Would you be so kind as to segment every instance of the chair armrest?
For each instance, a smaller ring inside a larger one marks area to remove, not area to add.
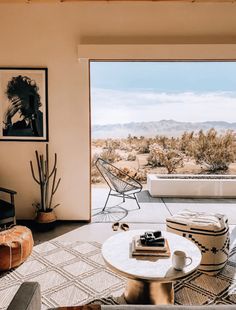
[[[39,283],[35,282],[24,282],[20,287],[16,293],[7,309],[8,310],[41,310],[41,296],[40,287]]]
[[[11,194],[15,195],[13,194],[17,194],[17,192],[6,188],[0,187],[0,191]]]

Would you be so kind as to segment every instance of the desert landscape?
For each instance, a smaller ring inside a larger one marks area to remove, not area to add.
[[[236,175],[236,124],[234,116],[236,98],[235,83],[235,75],[232,69],[235,63],[224,62],[119,62],[93,62],[91,68],[91,107],[92,165],[91,182],[98,186],[102,185],[102,179],[95,165],[96,159],[100,157],[113,164],[145,185],[148,173],[166,174],[170,175],[174,174],[209,175]]]
[[[232,175],[236,174],[236,138],[234,129],[222,128],[222,123],[219,129],[211,128],[207,130],[187,131],[178,132],[180,135],[171,136],[166,134],[149,137],[132,135],[130,134],[125,138],[100,138],[92,139],[92,147],[91,180],[92,184],[102,185],[103,180],[95,165],[96,159],[100,157],[116,166],[126,173],[134,177],[139,181],[144,184],[146,183],[147,173],[170,174],[176,173],[185,174],[223,174]],[[113,135],[115,136],[114,130]]]

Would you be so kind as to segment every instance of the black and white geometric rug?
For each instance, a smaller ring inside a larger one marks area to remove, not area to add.
[[[119,297],[123,293],[126,282],[124,278],[107,269],[101,256],[101,244],[94,242],[77,242],[49,241],[34,247],[33,253],[30,257],[24,264],[12,271],[1,275],[0,278],[0,309],[5,310],[21,283],[25,281],[36,281],[40,283],[42,294],[42,310],[52,307],[61,306],[71,306],[91,303],[110,304],[124,303],[124,299]],[[216,276],[210,276],[197,272],[182,281],[175,284],[175,304],[191,305],[222,304],[236,304],[236,247],[231,252],[228,263],[222,272]]]
[[[101,256],[101,244],[94,242],[77,242],[51,241],[40,244],[34,247],[33,252],[27,261],[13,271],[0,276],[0,310],[6,309],[11,300],[21,283],[25,281],[35,281],[40,283],[42,295],[42,310],[58,306],[68,306],[79,305],[89,303],[96,299],[105,298],[112,295],[117,296],[121,295],[125,284],[123,278],[117,275],[106,268]]]

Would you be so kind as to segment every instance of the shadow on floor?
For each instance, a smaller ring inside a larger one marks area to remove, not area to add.
[[[153,197],[150,195],[148,190],[142,190],[142,191],[136,194],[137,198],[139,203],[159,203],[161,202],[161,198],[157,197]]]
[[[87,222],[69,221],[57,221],[55,226],[54,228],[47,231],[40,231],[35,224],[35,222],[31,220],[18,220],[16,225],[22,225],[28,227],[32,232],[34,240],[35,245],[45,242],[60,236],[64,234],[74,230],[87,224],[89,224]]]

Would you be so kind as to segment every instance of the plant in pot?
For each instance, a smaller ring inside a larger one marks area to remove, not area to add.
[[[50,171],[49,156],[49,148],[47,143],[46,145],[46,155],[42,154],[39,154],[37,150],[35,152],[36,157],[37,169],[38,176],[36,177],[32,161],[30,161],[30,164],[32,176],[35,181],[40,187],[40,203],[34,203],[33,205],[36,209],[36,223],[41,226],[42,229],[49,229],[55,226],[56,219],[56,215],[54,209],[60,204],[53,205],[53,198],[60,184],[61,178],[57,179],[57,153],[54,154],[54,162],[53,167]]]

